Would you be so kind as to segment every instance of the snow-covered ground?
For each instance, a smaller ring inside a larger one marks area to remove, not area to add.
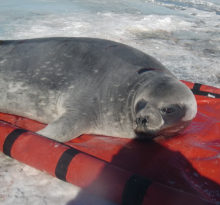
[[[180,79],[201,83],[218,87],[220,88],[220,0],[214,0],[110,0],[4,0],[0,2],[0,40],[58,36],[75,36],[94,37],[108,39],[124,43],[137,48],[155,57],[160,61]],[[0,205],[24,204],[41,205],[47,204],[62,205],[114,205],[112,203],[96,197],[70,184],[66,183],[18,162],[0,153]]]

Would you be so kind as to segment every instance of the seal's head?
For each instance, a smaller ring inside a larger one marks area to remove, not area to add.
[[[157,76],[150,80],[148,80],[140,86],[134,97],[134,108],[133,112],[134,122],[134,129],[136,133],[138,138],[154,139],[171,137],[176,135],[187,127],[195,116],[197,112],[197,104],[194,96],[190,89],[186,85],[174,78],[169,76],[161,75]]]

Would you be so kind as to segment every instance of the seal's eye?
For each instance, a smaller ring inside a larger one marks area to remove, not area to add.
[[[171,108],[166,108],[162,110],[164,113],[169,114],[173,112],[174,110]]]

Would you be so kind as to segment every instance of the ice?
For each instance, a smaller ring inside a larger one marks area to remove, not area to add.
[[[119,0],[77,0],[8,0],[0,2],[0,40],[13,39],[19,39],[43,37],[56,37],[60,36],[77,37],[92,37],[108,39],[124,43],[137,48],[155,57],[160,61],[180,79],[220,87],[220,0]],[[15,204],[47,204],[62,205],[60,204],[75,205],[113,205],[112,203],[94,196],[70,184],[63,182],[48,175],[18,162],[0,153],[0,179],[1,183],[0,192],[0,204],[8,205]]]

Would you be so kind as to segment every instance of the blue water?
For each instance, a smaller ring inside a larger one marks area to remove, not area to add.
[[[181,9],[188,8],[194,8],[200,10],[211,12],[215,12],[216,14],[220,15],[220,1],[218,0],[200,1],[181,1],[163,0],[157,0],[154,2],[163,3],[164,3],[165,8],[166,6],[171,7],[168,5],[173,5],[178,6],[183,8]]]
[[[19,35],[14,35],[19,29],[19,24],[23,25],[27,23],[27,21],[33,20],[33,23],[36,23],[37,19],[43,22],[49,15],[56,15],[56,17],[65,15],[65,17],[78,14],[79,15],[83,14],[83,16],[87,14],[90,19],[98,13],[112,13],[116,14],[137,16],[142,15],[171,15],[181,17],[189,17],[189,15],[180,11],[192,8],[199,13],[201,11],[207,11],[213,13],[220,14],[220,1],[216,0],[209,0],[199,1],[193,0],[189,1],[181,0],[154,0],[156,1],[148,0],[113,0],[109,1],[105,0],[79,0],[24,0],[4,0],[0,2],[0,38],[4,39],[17,38],[22,38],[20,29]]]

